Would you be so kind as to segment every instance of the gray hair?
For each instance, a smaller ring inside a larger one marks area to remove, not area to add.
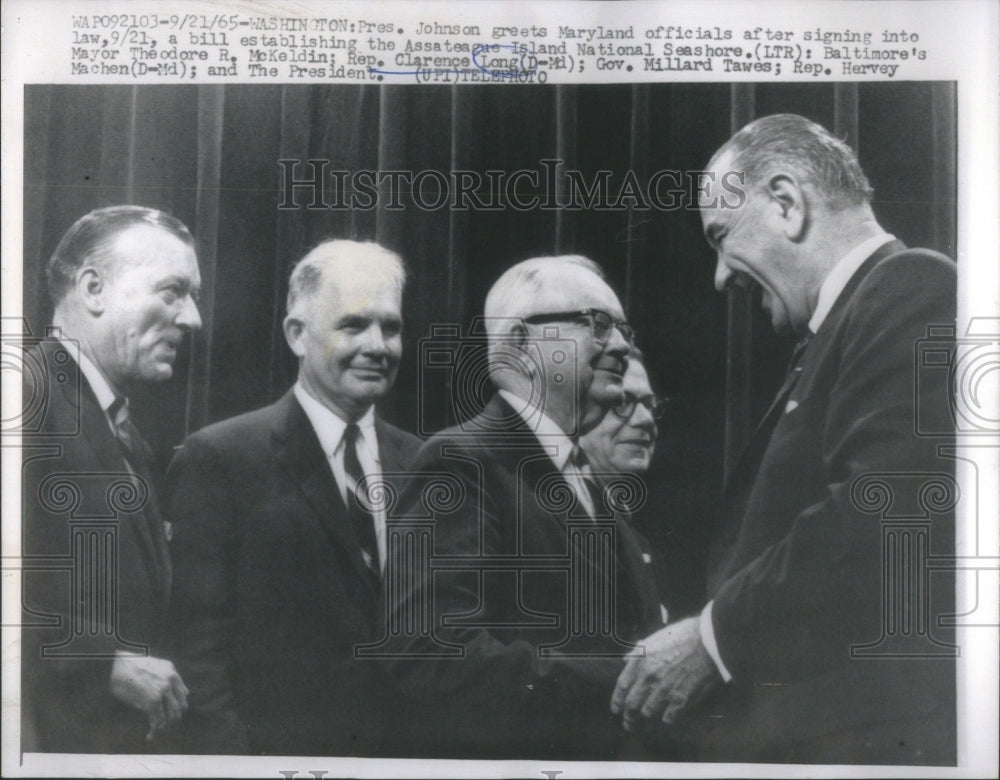
[[[287,313],[291,315],[299,310],[320,288],[324,271],[336,264],[350,261],[360,267],[382,263],[389,266],[391,282],[395,284],[401,295],[407,279],[405,264],[400,256],[376,243],[335,239],[322,242],[305,255],[294,267],[291,273],[287,298]]]
[[[605,274],[597,263],[581,255],[538,256],[521,261],[504,272],[495,282],[487,295],[484,306],[485,329],[488,336],[488,362],[495,384],[505,386],[502,369],[521,371],[516,351],[512,353],[506,346],[505,338],[513,323],[535,314],[551,313],[571,306],[570,302],[563,304],[559,303],[567,271],[581,268],[605,280]]]
[[[829,205],[836,207],[857,206],[870,202],[873,190],[860,166],[855,152],[842,140],[835,137],[820,125],[796,114],[776,114],[763,117],[746,125],[727,141],[714,155],[708,165],[711,170],[724,154],[732,152],[731,168],[745,173],[745,184],[749,187],[763,182],[767,175],[781,168],[791,169],[827,198]]]
[[[561,255],[536,257],[521,261],[504,272],[495,282],[487,295],[484,306],[484,314],[487,333],[493,335],[504,330],[505,321],[541,313],[537,310],[540,295],[543,291],[549,295],[558,294],[562,277],[568,267],[582,268],[605,280],[605,275],[602,268],[594,261],[581,255]]]
[[[135,226],[146,225],[164,230],[174,236],[193,249],[195,245],[194,239],[187,227],[179,220],[171,215],[159,210],[132,205],[119,205],[94,210],[76,220],[63,236],[48,262],[46,268],[46,276],[49,293],[54,304],[59,304],[73,287],[77,271],[88,261],[107,272],[110,267],[113,255],[112,246],[118,235]]]

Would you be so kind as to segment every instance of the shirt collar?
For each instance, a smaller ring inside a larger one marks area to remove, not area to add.
[[[548,454],[559,471],[563,471],[572,452],[573,443],[569,436],[548,416],[539,408],[531,406],[523,399],[508,390],[500,389],[498,393],[518,414],[525,423],[535,434],[539,440],[547,449]]]
[[[302,407],[318,437],[323,452],[329,457],[337,450],[341,443],[348,423],[312,396],[301,383],[297,382],[293,389],[296,398]],[[375,431],[374,405],[372,405],[356,423],[360,429],[364,443],[377,463],[378,459]]]
[[[94,393],[100,407],[106,414],[118,396],[112,388],[107,380],[98,368],[75,342],[71,342],[61,338],[60,341],[70,354],[76,358],[81,372]],[[124,400],[127,406],[127,399]]]
[[[816,334],[844,288],[861,265],[877,250],[891,241],[896,240],[894,236],[887,233],[881,233],[858,244],[835,264],[820,287],[816,308],[808,324],[811,334]]]

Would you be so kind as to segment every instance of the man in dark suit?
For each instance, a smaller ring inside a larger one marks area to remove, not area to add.
[[[634,474],[639,477],[645,499],[631,519],[632,526],[644,536],[651,551],[653,570],[664,607],[663,616],[665,623],[669,614],[689,614],[704,602],[704,594],[698,595],[698,585],[705,579],[697,567],[698,556],[692,553],[699,549],[686,525],[673,516],[674,504],[666,500],[664,482],[669,483],[674,476],[666,472],[654,473],[651,468],[660,430],[658,423],[665,415],[669,401],[654,394],[643,360],[643,353],[637,348],[633,348],[623,380],[624,397],[621,403],[609,407],[600,422],[579,439],[593,469],[604,474],[604,481],[612,482],[619,474]],[[689,603],[697,599],[697,604],[688,608]],[[651,541],[658,538],[660,545]]]
[[[631,333],[618,300],[596,264],[580,256],[533,258],[513,266],[494,284],[484,304],[489,370],[498,391],[479,415],[428,440],[413,463],[414,487],[400,498],[401,518],[432,517],[432,561],[404,560],[389,625],[415,627],[388,637],[384,646],[405,709],[399,729],[411,739],[411,752],[438,757],[608,759],[620,755],[622,732],[607,711],[606,702],[631,642],[662,623],[659,604],[640,544],[627,522],[628,507],[599,493],[576,437],[597,420],[606,405],[620,401]]]
[[[401,258],[376,244],[328,240],[307,254],[292,271],[284,329],[287,341],[299,360],[298,383],[274,405],[205,428],[185,441],[168,471],[167,500],[174,526],[175,571],[171,623],[177,664],[191,688],[183,749],[188,752],[306,755],[376,755],[383,749],[389,701],[378,663],[355,660],[354,647],[374,640],[383,613],[378,591],[386,556],[384,509],[358,499],[354,488],[406,467],[420,441],[378,418],[373,404],[393,387],[401,355],[401,301],[405,276]]]
[[[949,439],[918,436],[918,422],[938,432],[951,427],[946,377],[929,379],[918,372],[917,347],[932,325],[955,327],[957,270],[949,259],[931,251],[907,248],[880,228],[870,206],[871,189],[852,150],[821,127],[797,115],[775,115],[752,122],[726,143],[709,163],[717,181],[701,211],[706,238],[718,254],[715,286],[721,291],[732,285],[758,287],[775,330],[792,330],[802,339],[783,387],[726,482],[724,503],[709,569],[709,601],[700,616],[674,624],[650,639],[647,658],[631,660],[618,683],[612,705],[634,729],[648,719],[676,723],[675,733],[689,732],[701,760],[837,763],[948,764],[956,761],[955,650],[936,618],[954,611],[953,573],[928,574],[927,555],[954,555],[954,466],[937,451]],[[742,198],[722,186],[729,171],[745,173]]]
[[[24,430],[23,479],[24,624],[22,631],[22,724],[25,750],[52,752],[146,752],[162,729],[178,720],[186,706],[186,687],[171,662],[160,657],[171,576],[166,531],[153,488],[150,449],[128,417],[128,393],[137,383],[169,380],[177,347],[184,335],[202,325],[195,302],[201,282],[192,238],[183,223],[161,212],[131,205],[94,210],[72,224],[47,264],[47,281],[54,304],[53,333],[32,354],[34,384],[25,386],[27,406],[37,399],[44,411],[30,431]]]

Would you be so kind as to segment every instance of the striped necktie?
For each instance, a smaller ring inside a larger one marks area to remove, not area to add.
[[[128,463],[139,476],[146,478],[150,475],[151,459],[151,449],[129,417],[128,407],[124,398],[117,396],[108,409],[108,414],[113,423],[116,438]]]
[[[603,493],[594,476],[586,453],[578,444],[574,444],[569,461],[575,468],[584,487],[590,499],[592,511],[587,510],[592,520],[605,515],[605,508]]]
[[[349,424],[345,429],[343,438],[344,450],[344,469],[348,480],[347,491],[347,506],[357,536],[363,550],[367,554],[370,568],[375,572],[379,572],[379,557],[374,518],[365,496],[359,501],[358,492],[364,489],[365,474],[360,462],[357,451],[357,444],[360,433],[359,425]]]

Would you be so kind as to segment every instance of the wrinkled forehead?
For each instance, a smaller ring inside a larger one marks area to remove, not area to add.
[[[617,318],[624,318],[623,309],[615,293],[598,275],[583,267],[568,264],[562,267],[553,269],[539,280],[539,284],[531,302],[526,305],[526,316],[563,311],[573,311],[591,308],[600,309]]]

